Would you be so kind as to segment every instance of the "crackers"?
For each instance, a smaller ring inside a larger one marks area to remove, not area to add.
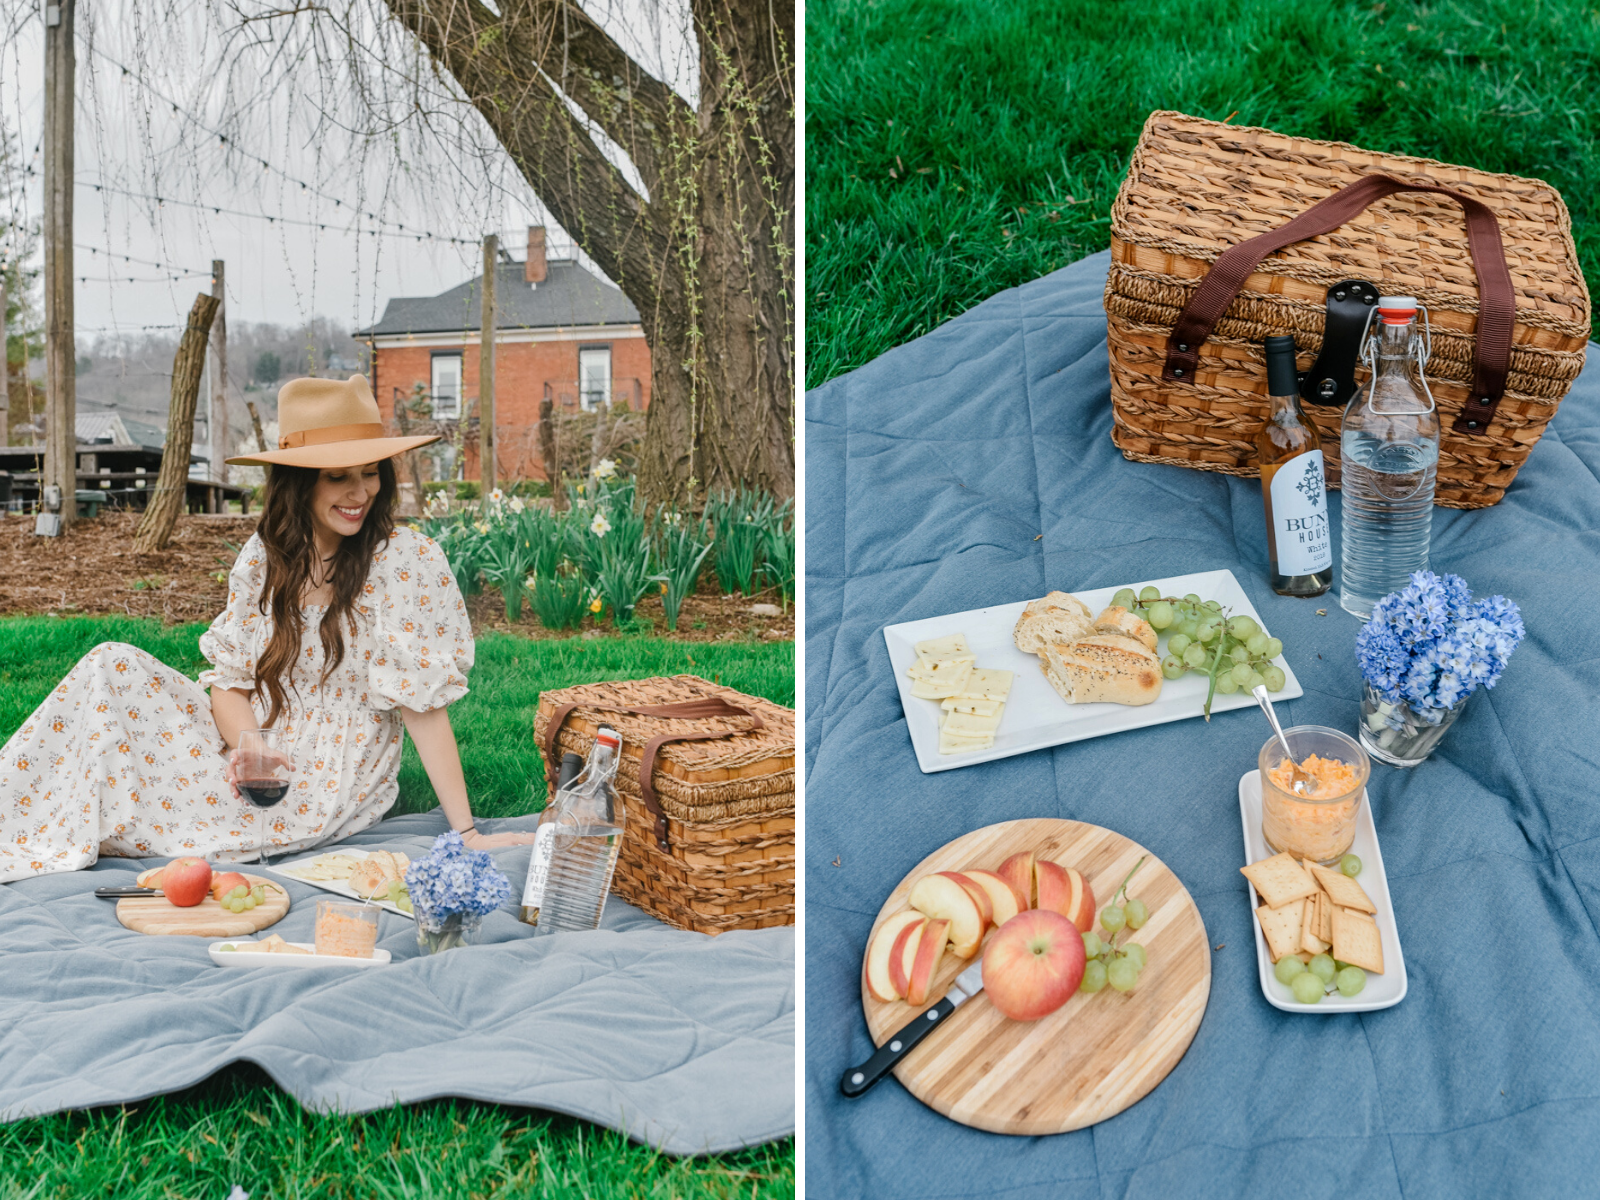
[[[1381,936],[1376,922],[1367,914],[1344,908],[1336,908],[1331,915],[1333,958],[1381,975],[1384,968]]]
[[[1381,932],[1372,915],[1377,909],[1359,883],[1342,872],[1281,853],[1241,868],[1264,903],[1255,910],[1274,965],[1289,955],[1305,961],[1318,954],[1329,954],[1334,960],[1382,975],[1384,967]]]
[[[941,754],[963,753],[992,748],[1014,675],[1010,671],[977,667],[964,634],[956,633],[916,643],[917,660],[906,672],[912,681],[911,692],[915,698],[941,700],[939,750]]]
[[[1318,889],[1317,880],[1289,853],[1281,853],[1241,868],[1241,873],[1247,877],[1268,907],[1276,909],[1298,899],[1313,895]]]

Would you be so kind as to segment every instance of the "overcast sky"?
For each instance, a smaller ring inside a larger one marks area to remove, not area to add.
[[[353,328],[375,320],[390,297],[435,294],[480,273],[482,235],[493,230],[516,259],[523,257],[528,224],[546,224],[553,252],[562,253],[569,239],[545,214],[537,198],[497,151],[481,162],[451,162],[452,148],[424,137],[393,148],[379,142],[362,165],[341,161],[349,139],[333,130],[318,135],[309,105],[277,93],[253,109],[236,95],[209,97],[189,72],[193,60],[151,46],[151,29],[127,8],[140,0],[79,0],[75,218],[76,321],[81,345],[101,333],[181,325],[197,291],[208,290],[211,259],[225,260],[229,319],[296,325],[319,314]],[[681,7],[666,0],[618,0],[612,9],[586,8],[653,72],[690,97],[694,84],[693,47]],[[40,212],[43,30],[38,5],[0,55],[0,109],[35,171],[27,187],[29,214]],[[196,4],[191,28],[161,31],[204,60],[212,33],[204,26],[226,19]],[[381,228],[381,235],[349,233],[357,209],[363,226]],[[415,239],[417,229],[470,244]],[[469,115],[474,138],[488,143],[485,125]],[[226,154],[212,131],[235,131]]]

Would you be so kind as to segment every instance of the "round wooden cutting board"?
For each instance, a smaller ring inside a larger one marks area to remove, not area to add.
[[[130,930],[153,935],[186,935],[208,937],[235,937],[251,934],[274,924],[288,912],[291,902],[282,885],[258,876],[244,875],[250,885],[269,884],[266,901],[253,909],[236,914],[225,908],[209,894],[199,905],[186,908],[174,906],[164,896],[128,897],[118,900],[116,912],[119,921]]]
[[[1134,991],[1124,995],[1107,986],[1096,994],[1077,993],[1066,1005],[1036,1022],[1015,1022],[1001,1015],[982,992],[959,1007],[942,1028],[928,1035],[893,1071],[916,1098],[955,1121],[991,1132],[1032,1136],[1076,1130],[1114,1116],[1149,1093],[1181,1059],[1200,1024],[1210,994],[1210,951],[1200,914],[1179,879],[1152,854],[1129,883],[1128,896],[1142,899],[1150,911],[1146,926],[1122,939],[1144,945],[1149,959]],[[1041,818],[1011,821],[976,830],[930,854],[890,893],[873,928],[906,907],[906,898],[916,879],[939,870],[994,869],[1020,850],[1080,870],[1094,890],[1097,915],[1146,849],[1102,827],[1066,820]],[[863,1005],[872,1039],[879,1046],[926,1007],[878,1001],[867,991],[863,966]],[[936,1001],[968,962],[946,951],[929,994]]]

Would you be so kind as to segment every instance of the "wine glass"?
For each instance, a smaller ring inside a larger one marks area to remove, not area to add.
[[[280,803],[287,794],[293,766],[283,750],[280,732],[273,729],[248,729],[241,732],[236,772],[236,784],[241,794],[253,805],[264,810]],[[266,815],[263,811],[261,818],[258,861],[266,866]]]

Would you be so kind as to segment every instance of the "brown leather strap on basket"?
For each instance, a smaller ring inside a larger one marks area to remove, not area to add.
[[[1385,174],[1370,174],[1330,195],[1280,227],[1229,248],[1219,256],[1180,315],[1168,340],[1163,380],[1175,383],[1193,382],[1199,359],[1199,349],[1251,274],[1265,257],[1291,244],[1333,231],[1376,201],[1399,192],[1423,192],[1447,196],[1460,203],[1465,213],[1470,250],[1479,286],[1479,299],[1472,394],[1452,428],[1459,433],[1485,433],[1506,387],[1515,318],[1515,295],[1494,213],[1480,201],[1450,189],[1409,183]]]
[[[658,847],[665,852],[669,849],[668,823],[654,788],[653,778],[656,756],[661,746],[671,742],[716,740],[758,730],[765,726],[758,713],[718,697],[698,700],[636,707],[611,706],[577,701],[558,706],[552,714],[547,731],[544,752],[547,764],[558,762],[558,737],[563,724],[574,709],[581,706],[601,711],[670,719],[701,719],[717,717],[748,717],[753,723],[746,729],[659,735],[646,744],[641,757],[639,772],[641,797],[655,820],[655,835]]]

